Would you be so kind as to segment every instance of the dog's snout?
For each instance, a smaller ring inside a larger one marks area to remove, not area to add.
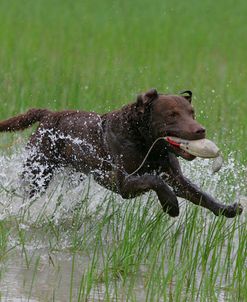
[[[204,127],[199,127],[196,131],[197,134],[205,134],[206,130]]]

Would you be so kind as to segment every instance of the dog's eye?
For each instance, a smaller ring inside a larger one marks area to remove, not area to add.
[[[179,112],[174,111],[170,112],[169,116],[172,117],[176,117],[180,114],[177,113]]]

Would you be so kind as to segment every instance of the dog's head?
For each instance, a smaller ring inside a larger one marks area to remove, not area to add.
[[[170,95],[158,94],[157,89],[152,89],[147,92],[137,97],[136,105],[136,109],[140,115],[143,115],[145,123],[148,123],[149,132],[153,140],[162,136],[173,136],[189,140],[195,140],[205,138],[205,128],[200,125],[195,119],[195,113],[191,104],[192,98],[192,91],[185,91],[180,94],[182,95]],[[169,146],[169,150],[188,160],[194,159],[195,157],[176,147]]]

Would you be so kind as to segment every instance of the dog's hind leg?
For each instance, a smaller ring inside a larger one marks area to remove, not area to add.
[[[40,153],[39,156],[32,156],[26,159],[25,163],[24,164],[22,176],[24,181],[27,185],[28,194],[30,198],[37,196],[40,194],[44,193],[48,186],[53,176],[54,169],[54,165],[45,159],[41,157]]]
[[[38,195],[44,193],[48,186],[53,176],[54,170],[58,165],[55,165],[56,149],[56,144],[53,137],[51,132],[38,129],[31,137],[27,147],[27,157],[24,163],[22,176],[24,181],[27,185],[28,194],[30,198]]]

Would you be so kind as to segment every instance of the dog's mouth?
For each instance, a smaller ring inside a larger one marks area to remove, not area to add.
[[[169,144],[169,146],[175,154],[184,158],[185,159],[190,161],[196,158],[197,157],[193,155],[188,152],[187,152],[184,150],[180,149],[180,144],[177,142],[168,137],[166,137],[166,140]]]

